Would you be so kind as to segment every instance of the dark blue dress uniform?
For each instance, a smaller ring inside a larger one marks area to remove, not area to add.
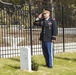
[[[56,40],[56,37],[53,36],[56,36],[58,33],[58,29],[56,21],[54,20],[50,17],[48,20],[42,19],[39,20],[34,22],[34,25],[37,25],[42,27],[42,30],[40,34],[40,39],[42,42],[42,46],[43,54],[45,58],[46,64],[49,68],[52,68],[53,64],[53,56],[54,52],[52,40]]]

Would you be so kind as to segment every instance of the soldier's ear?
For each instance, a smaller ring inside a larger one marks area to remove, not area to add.
[[[48,15],[51,16],[51,14]]]
[[[50,12],[50,17],[52,15]]]

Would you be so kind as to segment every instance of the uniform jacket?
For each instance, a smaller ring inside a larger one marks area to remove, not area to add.
[[[40,34],[40,40],[44,42],[51,42],[51,41],[53,38],[53,36],[57,36],[58,32],[58,28],[57,25],[56,20],[54,20],[51,18],[50,18],[46,21],[45,19],[41,19],[39,20],[34,22],[34,25],[41,26],[42,28],[42,30]]]

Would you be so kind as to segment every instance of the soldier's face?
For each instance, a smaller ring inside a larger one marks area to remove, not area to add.
[[[50,17],[50,13],[44,13],[43,15],[45,19],[49,18]]]

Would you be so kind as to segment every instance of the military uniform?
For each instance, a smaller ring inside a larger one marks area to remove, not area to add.
[[[51,40],[55,40],[57,38],[53,37],[56,36],[58,34],[58,30],[57,26],[56,21],[51,18],[47,19],[49,20],[41,19],[39,20],[34,22],[34,25],[41,26],[42,28],[42,30],[40,34],[40,40],[44,42],[51,42]]]
[[[53,36],[56,36],[58,34],[58,30],[56,21],[54,20],[50,17],[48,20],[44,19],[40,19],[34,22],[34,25],[41,26],[42,28],[42,30],[40,34],[40,39],[42,42],[42,47],[44,58],[45,56],[46,65],[51,68],[53,65],[53,56],[54,52],[52,40],[56,40],[56,37]]]

